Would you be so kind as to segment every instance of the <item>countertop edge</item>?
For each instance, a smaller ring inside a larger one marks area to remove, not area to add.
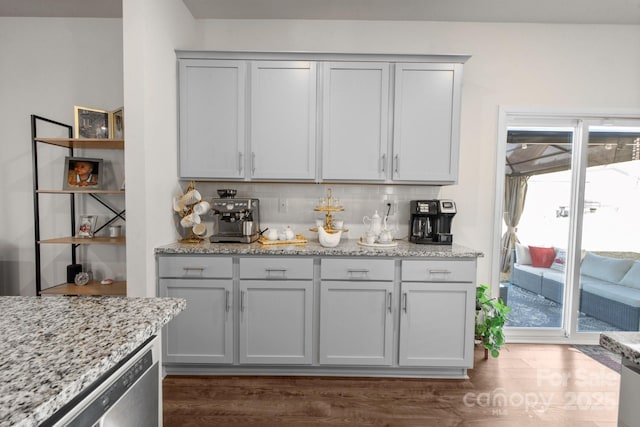
[[[337,247],[330,248],[322,247],[317,241],[313,241],[300,245],[263,245],[259,243],[246,244],[242,243],[210,243],[206,241],[199,243],[186,243],[176,242],[154,248],[154,255],[174,255],[179,254],[188,255],[192,254],[203,255],[237,255],[248,256],[293,255],[297,256],[344,257],[394,257],[457,258],[476,258],[485,256],[482,252],[456,244],[450,245],[419,245],[403,240],[397,241],[398,245],[394,247],[374,247],[360,246],[357,240],[348,240],[340,243]]]
[[[606,349],[625,358],[632,363],[640,364],[640,332],[604,332],[600,334],[599,345]]]

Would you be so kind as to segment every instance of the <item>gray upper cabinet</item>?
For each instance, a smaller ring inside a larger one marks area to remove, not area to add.
[[[444,184],[456,183],[458,174],[459,126],[461,92],[462,64],[397,63],[395,69],[394,129],[392,177],[394,182],[428,182]]]
[[[462,65],[469,57],[458,56],[220,52],[179,52],[179,178],[190,179],[308,182],[368,182],[439,185],[456,183],[458,175],[459,137],[461,98]]]
[[[246,63],[242,61],[225,61],[194,59],[184,59],[179,62],[179,134],[180,138],[179,151],[179,178],[194,179],[236,179],[244,177]]]
[[[385,181],[387,167],[389,104],[389,63],[349,62],[331,62],[324,64],[322,124],[322,180],[377,181]]]
[[[315,180],[316,139],[316,63],[307,61],[254,61],[251,66],[251,121],[250,129],[251,165],[250,177],[257,180]]]

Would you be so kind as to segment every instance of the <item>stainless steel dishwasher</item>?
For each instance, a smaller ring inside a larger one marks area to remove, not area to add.
[[[144,345],[139,349],[105,378],[98,381],[91,387],[90,391],[85,393],[69,405],[61,410],[55,421],[42,425],[77,427],[159,427],[159,368],[157,350],[153,345],[155,340]]]

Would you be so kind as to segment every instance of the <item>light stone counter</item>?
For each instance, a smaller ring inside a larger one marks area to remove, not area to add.
[[[624,427],[640,426],[640,406],[638,406],[638,395],[640,395],[640,332],[603,332],[600,336],[600,345],[606,349],[622,356],[622,365],[620,369],[620,385],[617,426]]]
[[[13,426],[35,426],[43,422],[151,337],[157,334],[161,328],[186,307],[185,301],[177,298],[76,297],[19,297],[0,297],[0,327],[3,337],[0,341],[0,427]]]
[[[600,345],[605,348],[614,353],[622,355],[629,362],[640,365],[640,332],[606,332],[600,334]]]
[[[307,244],[293,245],[264,245],[257,242],[249,244],[237,243],[210,243],[206,240],[200,243],[182,243],[178,242],[154,249],[156,254],[203,254],[226,255],[286,255],[319,256],[327,257],[336,256],[396,257],[433,257],[456,258],[474,258],[483,256],[483,253],[457,244],[449,245],[419,245],[403,240],[397,240],[398,244],[396,247],[377,247],[361,246],[356,239],[341,240],[337,247],[331,248],[322,247],[317,240],[310,240]]]

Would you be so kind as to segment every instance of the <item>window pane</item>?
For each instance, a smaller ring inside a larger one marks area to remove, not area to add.
[[[502,283],[501,287],[511,309],[507,326],[534,328],[563,328],[563,299],[565,292],[565,272],[556,262],[556,255],[566,251],[569,233],[569,206],[571,190],[571,168],[573,128],[560,127],[550,128],[512,128],[508,129],[505,176],[505,206],[503,218],[503,247],[515,248],[515,254],[508,267],[503,264]],[[510,247],[509,241],[519,242]]]
[[[588,164],[586,175],[581,246],[580,285],[580,317],[577,331],[633,330],[637,332],[640,321],[640,128],[590,127],[589,132]]]

